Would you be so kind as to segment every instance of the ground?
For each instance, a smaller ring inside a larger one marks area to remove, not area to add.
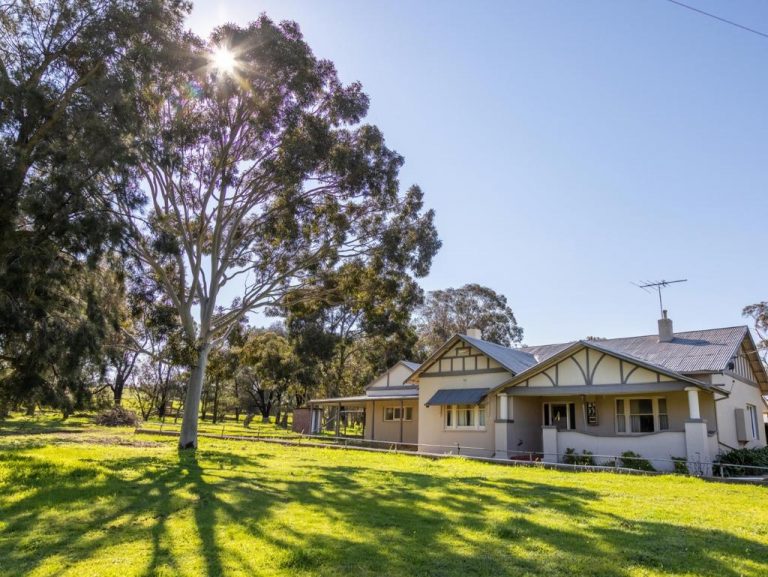
[[[14,418],[0,424],[0,576],[58,576],[243,575],[393,576],[428,575],[595,575],[618,576],[663,575],[768,575],[768,488],[714,483],[677,476],[626,476],[609,473],[578,473],[493,465],[456,458],[432,460],[409,455],[284,446],[261,442],[202,439],[199,451],[178,453],[172,438],[134,434],[132,430],[98,428],[74,418],[67,422]]]

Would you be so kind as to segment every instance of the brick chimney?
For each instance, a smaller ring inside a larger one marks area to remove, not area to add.
[[[662,318],[658,320],[659,342],[671,342],[674,338],[673,328],[673,324],[672,320],[668,318],[667,314],[667,310],[662,310]]]
[[[466,335],[473,338],[482,340],[482,334],[480,329],[476,328],[468,328],[466,332]]]

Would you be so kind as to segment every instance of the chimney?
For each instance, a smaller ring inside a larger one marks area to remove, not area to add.
[[[658,320],[659,342],[671,342],[674,338],[673,328],[673,324],[672,320],[667,317],[667,310],[662,310],[662,318]]]
[[[466,332],[466,335],[472,338],[478,339],[482,340],[482,334],[480,329],[476,328],[468,328]]]

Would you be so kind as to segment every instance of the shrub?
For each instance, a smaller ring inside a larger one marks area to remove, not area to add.
[[[714,467],[714,474],[722,476],[744,476],[767,475],[768,471],[762,471],[746,467],[764,467],[768,468],[768,447],[761,448],[747,449],[735,449],[725,453],[721,453],[716,457],[716,461]],[[721,464],[726,464],[731,466],[721,466]]]
[[[571,448],[567,448],[563,456],[563,463],[567,464],[589,466],[593,466],[595,463],[593,457],[593,453],[584,449],[581,454],[576,453],[575,449]]]
[[[689,471],[687,463],[687,459],[683,457],[676,457],[672,456],[671,458],[674,463],[674,472],[678,474],[685,474],[685,475],[689,474]]]
[[[110,409],[100,412],[95,419],[96,424],[106,426],[137,426],[139,423],[139,419],[135,412],[131,411],[119,406],[117,406]]]
[[[631,451],[622,452],[619,462],[620,466],[623,467],[644,471],[655,471],[655,469],[649,461],[643,458],[638,454]]]

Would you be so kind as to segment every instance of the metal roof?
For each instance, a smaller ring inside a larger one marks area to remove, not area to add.
[[[316,399],[309,400],[307,404],[334,404],[357,403],[363,403],[369,401],[394,400],[401,400],[418,399],[418,392],[407,395],[374,396],[365,396],[367,395],[332,398]]]
[[[657,334],[633,337],[616,338],[604,340],[590,341],[603,349],[633,357],[678,373],[719,372],[727,369],[728,364],[737,352],[748,331],[746,326],[732,327],[683,332],[675,332],[672,342],[659,342]],[[524,347],[520,349],[535,356],[539,363],[572,345],[571,341],[563,344]]]
[[[479,403],[489,390],[488,388],[471,388],[467,389],[441,389],[436,392],[424,406],[437,405],[451,405],[455,404],[464,405],[474,405]]]
[[[408,368],[413,371],[420,367],[420,363],[409,361],[402,360],[404,361],[399,361],[403,364]]]
[[[522,349],[514,349],[465,335],[457,335],[463,340],[496,361],[514,374],[519,373],[533,366],[538,362],[534,355]]]

